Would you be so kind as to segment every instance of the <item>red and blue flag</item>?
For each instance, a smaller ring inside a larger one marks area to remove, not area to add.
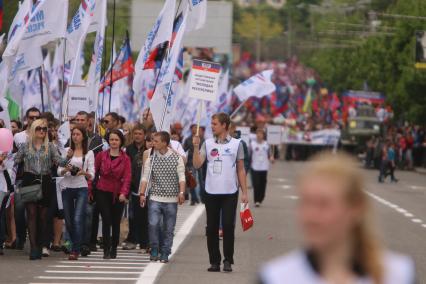
[[[105,75],[101,83],[100,91],[102,91],[105,87],[110,85],[110,84],[121,79],[129,76],[133,74],[135,69],[133,61],[131,56],[131,52],[130,43],[127,37],[122,46],[118,55],[113,64],[111,69]],[[112,71],[112,76],[111,74]],[[112,82],[111,81],[112,78]]]

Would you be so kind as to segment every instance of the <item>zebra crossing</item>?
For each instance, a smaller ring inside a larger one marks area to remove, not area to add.
[[[29,284],[48,284],[46,283],[65,284],[73,283],[82,284],[115,283],[119,284],[136,283],[143,283],[147,280],[149,282],[154,281],[156,276],[160,273],[162,267],[168,264],[151,263],[149,259],[149,254],[141,253],[141,250],[124,250],[118,248],[117,258],[107,260],[103,259],[103,251],[92,252],[88,257],[81,257],[76,261],[70,261],[64,256],[54,262],[49,263],[41,274],[34,277]],[[200,207],[183,206],[179,208],[175,232],[175,237],[176,243],[173,247],[174,252],[178,249],[179,243],[189,234],[188,225],[188,221],[193,226],[200,215],[199,213],[193,215],[194,211],[200,212]],[[152,276],[151,274],[153,266],[156,274],[149,280],[144,278],[148,267],[150,267],[148,274]]]

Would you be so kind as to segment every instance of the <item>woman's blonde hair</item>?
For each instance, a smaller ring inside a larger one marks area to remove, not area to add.
[[[29,151],[32,153],[34,153],[35,148],[34,150],[33,142],[35,138],[36,128],[38,127],[42,127],[44,124],[47,128],[47,121],[44,119],[37,119],[31,124],[30,133],[28,139],[28,143]],[[49,149],[49,144],[48,146],[49,141],[48,134],[46,130],[46,134],[44,139],[43,144],[45,148],[45,153],[47,156]]]
[[[358,264],[360,264],[362,269],[367,275],[371,277],[374,283],[379,284],[383,284],[383,276],[382,249],[371,223],[371,207],[368,195],[364,189],[364,180],[361,171],[359,170],[357,161],[347,154],[339,153],[323,152],[314,157],[299,178],[299,182],[319,175],[324,176],[329,176],[335,179],[340,179],[346,184],[345,188],[344,197],[349,206],[355,207],[360,209],[360,218],[353,230],[353,244],[354,261]]]

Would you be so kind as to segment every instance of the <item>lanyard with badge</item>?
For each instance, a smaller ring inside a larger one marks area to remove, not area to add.
[[[222,160],[220,158],[220,151],[217,152],[219,152],[216,159],[213,162],[213,172],[214,174],[218,174],[218,175],[222,174]]]
[[[213,169],[213,173],[215,174],[219,174],[219,176],[222,172],[222,161],[218,156],[218,158],[214,160]]]

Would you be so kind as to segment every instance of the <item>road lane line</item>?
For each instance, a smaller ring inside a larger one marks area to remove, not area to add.
[[[177,252],[179,248],[190,233],[192,229],[198,220],[204,212],[204,206],[198,205],[188,218],[187,218],[182,226],[174,237],[171,257]],[[140,275],[138,279],[137,284],[154,284],[164,265],[160,263],[150,263],[144,270]]]
[[[371,192],[367,191],[366,192],[369,196],[377,201],[382,204],[394,210],[404,216],[411,219],[412,222],[420,225],[421,227],[426,228],[426,224],[422,224],[423,222],[421,219],[417,218],[411,213],[407,210],[391,202],[386,200],[379,196]]]

